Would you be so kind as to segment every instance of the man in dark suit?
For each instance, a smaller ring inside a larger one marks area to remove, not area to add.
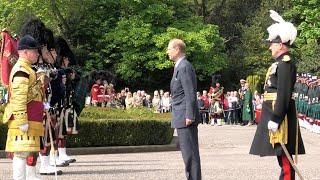
[[[172,116],[173,116],[171,124],[172,128],[176,128],[178,135],[180,147],[183,159],[185,164],[185,168],[186,176],[188,180],[201,180],[201,168],[199,151],[198,140],[198,130],[197,126],[200,121],[200,115],[197,103],[196,94],[197,81],[195,71],[190,63],[185,56],[185,44],[182,40],[178,39],[172,39],[168,45],[167,53],[170,59],[175,62],[175,66],[173,75],[170,86],[172,97]]]

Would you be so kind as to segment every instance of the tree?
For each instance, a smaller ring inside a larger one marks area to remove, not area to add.
[[[243,63],[242,51],[238,49],[238,46],[241,46],[242,30],[242,26],[246,26],[250,24],[251,20],[259,9],[261,0],[194,0],[190,1],[190,6],[194,13],[200,16],[203,16],[204,22],[208,24],[214,24],[219,27],[219,31],[221,35],[225,40],[226,51],[228,57],[227,62],[229,66],[221,71],[222,77],[222,83],[227,89],[231,89],[233,90],[238,88],[239,78],[245,78],[248,73],[243,70],[246,68]]]
[[[298,72],[305,73],[312,73],[318,75],[320,75],[320,42],[320,10],[319,3],[320,5],[320,0],[313,0],[309,1],[303,0],[293,0],[293,8],[287,12],[287,16],[291,17],[298,26],[298,32],[299,30],[298,36],[296,42],[297,46],[296,50],[298,57],[297,64],[298,62]]]
[[[241,43],[237,47],[235,57],[243,60],[241,69],[243,69],[241,77],[245,77],[249,74],[258,75],[264,77],[267,69],[272,62],[271,56],[268,50],[268,45],[262,42],[267,38],[267,27],[274,23],[269,15],[269,10],[274,10],[281,14],[282,14],[291,7],[290,0],[275,0],[271,1],[267,0],[262,0],[259,9],[248,25],[241,25],[242,32]]]
[[[56,35],[63,35],[70,43],[76,53],[77,59],[82,61],[86,71],[97,70],[107,70],[115,73],[129,84],[142,83],[154,86],[163,86],[163,84],[168,84],[168,73],[171,74],[173,63],[166,58],[166,47],[170,38],[177,37],[183,38],[186,42],[188,48],[187,52],[189,59],[193,62],[201,80],[208,79],[211,74],[217,71],[227,67],[227,57],[225,53],[224,40],[219,34],[218,27],[212,24],[208,25],[204,24],[204,19],[199,16],[195,16],[190,9],[190,3],[183,0],[170,1],[162,0],[155,1],[153,0],[118,0],[120,1],[106,0],[97,1],[91,0],[56,0],[44,1],[32,0],[28,1],[18,0],[13,1],[6,1],[0,5],[0,13],[4,15],[0,20],[0,26],[4,27],[9,27],[14,33],[19,33],[21,25],[30,17],[39,17],[45,24],[48,27],[54,31]]]
[[[133,11],[130,7],[128,11],[113,30],[105,34],[104,43],[106,47],[103,51],[109,62],[116,66],[116,71],[123,79],[128,80],[139,79],[143,81],[145,75],[157,76],[159,70],[163,70],[167,72],[171,71],[173,64],[166,56],[166,48],[168,43],[171,38],[181,38],[187,43],[187,54],[189,58],[193,63],[198,74],[200,80],[207,78],[213,73],[227,66],[226,62],[227,58],[224,52],[224,39],[220,37],[218,27],[214,25],[204,25],[201,17],[193,17],[191,13],[187,11],[187,6],[183,6],[183,1],[180,2],[162,3],[151,1],[145,1],[140,5],[137,1],[134,6],[139,7],[137,12],[131,12]],[[148,77],[144,80],[148,81]]]
[[[42,2],[34,0],[27,1],[21,0],[17,0],[13,1],[3,0],[5,1],[1,1],[0,6],[0,27],[9,29],[12,33],[19,34],[21,27],[26,20],[33,17],[38,17],[42,20],[44,20],[46,24],[50,24],[54,22],[55,21],[51,18],[52,16],[50,9],[49,11],[50,6],[48,1],[44,1]]]

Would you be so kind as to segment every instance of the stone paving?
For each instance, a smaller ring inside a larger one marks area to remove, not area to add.
[[[199,125],[199,136],[200,150],[202,169],[202,175],[204,180],[272,180],[278,179],[280,170],[277,164],[276,157],[260,157],[249,155],[248,152],[255,132],[256,126],[247,127],[235,126],[218,126]],[[63,168],[64,174],[57,179],[77,180],[79,179],[116,180],[129,180],[133,179],[154,180],[185,180],[184,167],[180,151],[172,151],[170,152],[140,153],[116,154],[74,156],[78,161],[70,165],[69,167]],[[303,129],[302,132],[307,154],[299,157],[299,162],[298,166],[303,175],[306,180],[320,180],[320,135],[309,132]],[[7,159],[0,159],[0,180],[12,179],[11,161]],[[49,180],[53,180],[54,176],[40,176],[41,179]]]

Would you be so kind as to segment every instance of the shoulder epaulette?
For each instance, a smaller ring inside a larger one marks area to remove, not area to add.
[[[286,55],[284,57],[283,55],[282,61],[287,62],[291,60],[290,56]]]

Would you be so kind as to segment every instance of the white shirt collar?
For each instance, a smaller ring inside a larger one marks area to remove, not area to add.
[[[186,57],[184,56],[183,56],[179,58],[177,62],[176,60],[175,67],[176,69],[177,67],[181,61]]]

